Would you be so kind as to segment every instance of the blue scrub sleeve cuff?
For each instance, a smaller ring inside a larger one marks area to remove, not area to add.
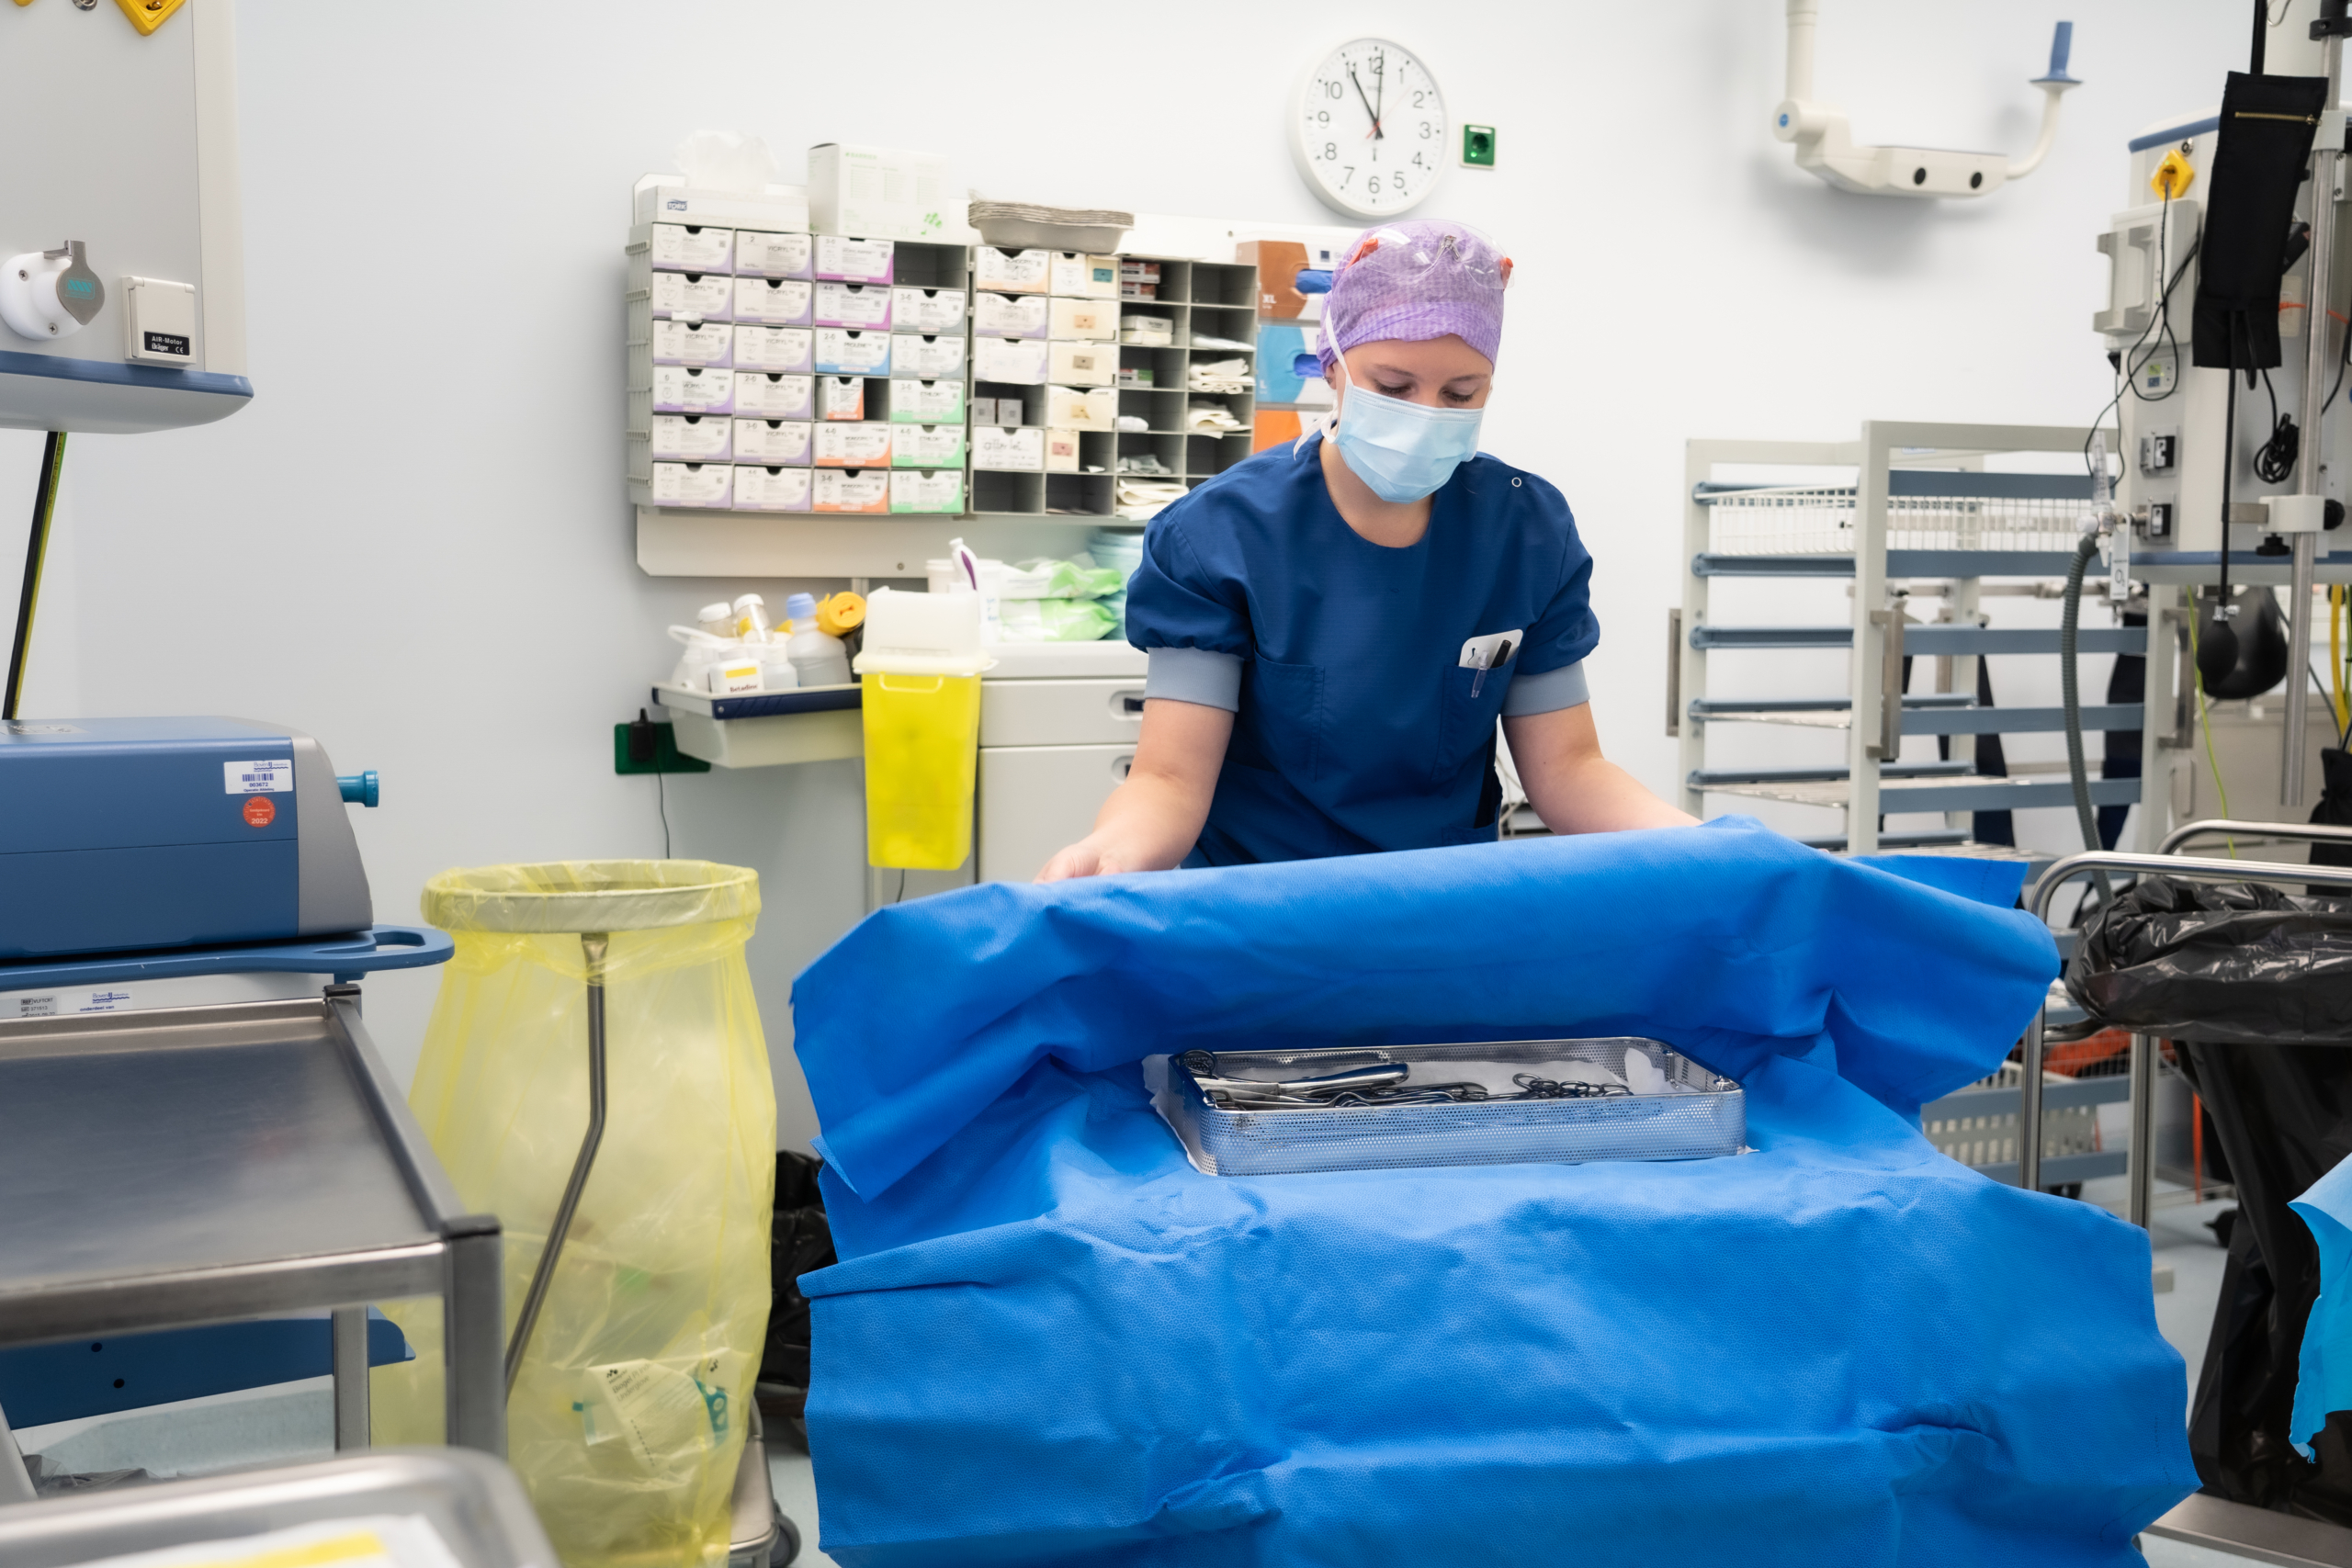
[[[1244,662],[1239,656],[1199,649],[1161,647],[1148,649],[1147,699],[1168,698],[1238,713]]]
[[[1531,716],[1584,705],[1589,701],[1588,682],[1580,661],[1534,674],[1519,673],[1513,676],[1501,711],[1504,717]]]

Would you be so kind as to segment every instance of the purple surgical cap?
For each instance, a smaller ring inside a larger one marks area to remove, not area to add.
[[[1464,225],[1433,220],[1409,220],[1367,230],[1351,248],[1324,302],[1318,356],[1327,374],[1338,355],[1365,343],[1390,341],[1419,342],[1455,334],[1491,362],[1498,358],[1505,291],[1512,265],[1487,237]]]

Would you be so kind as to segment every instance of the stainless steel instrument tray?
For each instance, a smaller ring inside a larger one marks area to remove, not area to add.
[[[1166,1058],[1164,1085],[1155,1071],[1155,1106],[1185,1145],[1196,1166],[1212,1175],[1250,1176],[1336,1170],[1514,1163],[1698,1159],[1739,1153],[1745,1143],[1744,1095],[1737,1083],[1714,1074],[1655,1039],[1617,1038],[1216,1053],[1217,1072],[1229,1077],[1285,1080],[1391,1061],[1415,1066],[1414,1081],[1444,1081],[1444,1064],[1487,1062],[1520,1065],[1539,1077],[1547,1065],[1581,1064],[1620,1074],[1628,1051],[1640,1053],[1665,1077],[1666,1092],[1588,1099],[1498,1100],[1442,1104],[1232,1111],[1212,1105],[1181,1059]]]

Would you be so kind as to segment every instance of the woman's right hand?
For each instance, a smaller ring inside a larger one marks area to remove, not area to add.
[[[1106,868],[1102,863],[1102,852],[1094,836],[1090,836],[1057,852],[1033,880],[1040,884],[1105,874]]]

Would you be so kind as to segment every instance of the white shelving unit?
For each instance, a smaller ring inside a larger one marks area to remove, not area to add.
[[[2057,654],[2057,629],[1991,627],[1978,605],[1984,579],[2064,577],[2090,491],[2086,474],[1985,473],[1984,458],[2002,454],[2081,454],[2091,433],[2082,428],[1865,422],[1857,441],[1829,443],[1690,441],[1686,447],[1683,603],[1669,617],[1668,734],[1679,738],[1685,808],[1703,816],[1708,800],[1769,799],[1837,813],[1842,830],[1823,840],[1860,853],[1881,848],[1881,814],[1944,813],[1944,830],[1906,836],[1910,843],[1960,842],[1967,812],[2072,806],[2065,776],[1979,777],[1966,737],[2063,729],[2062,709],[1977,706],[1974,660],[1992,654]],[[1709,696],[1709,658],[1716,651],[1850,648],[1848,691],[1808,700],[1736,701]],[[1710,613],[1712,581],[1731,577],[1852,579],[1851,617],[1848,626],[1718,626]],[[2085,730],[2141,730],[2144,778],[2165,778],[2160,748],[2170,743],[2175,639],[2136,627],[2083,626],[2081,652],[2147,654],[2146,685],[2165,722],[2148,727],[2142,705],[2085,704]],[[1792,768],[1709,768],[1708,732],[1724,724],[1766,724],[1843,732],[1844,764]],[[1852,483],[1716,483],[1717,465],[1854,468]],[[1909,624],[1892,585],[1905,579],[1951,583],[1939,623]],[[1899,689],[1904,656],[1950,660],[1948,691],[1906,695]],[[1899,760],[1903,735],[1954,736],[1953,759],[1927,763]],[[2097,806],[2138,804],[2143,781],[2092,779]],[[2165,829],[2162,809],[2142,812],[2142,835],[2151,849]]]
[[[1115,346],[1122,367],[1151,369],[1153,386],[1119,389],[1118,412],[1148,420],[1145,432],[1084,432],[1080,466],[1100,466],[1105,473],[1008,474],[969,470],[972,444],[967,425],[965,513],[869,515],[717,511],[651,505],[635,497],[637,564],[650,575],[888,580],[919,577],[957,533],[986,555],[1009,559],[1067,554],[1083,547],[1083,528],[1115,521],[1116,458],[1148,451],[1172,473],[1142,477],[1195,485],[1249,457],[1253,445],[1258,297],[1257,268],[1230,259],[1246,240],[1295,239],[1326,246],[1346,243],[1354,231],[1138,214],[1125,259],[1157,261],[1162,269],[1159,299],[1117,301],[1122,310],[1169,317],[1174,338],[1170,347]],[[1251,389],[1235,393],[1192,393],[1185,385],[1193,364],[1236,357],[1250,365]],[[1183,429],[1184,408],[1191,402],[1217,402],[1227,408],[1241,429],[1211,436]],[[1019,396],[1025,419],[1043,419],[1044,387],[993,387],[967,381],[966,398]],[[1199,347],[1200,333],[1250,344],[1250,351]],[[968,292],[970,250],[959,246],[965,258],[959,278]],[[901,242],[900,254],[923,248]]]

